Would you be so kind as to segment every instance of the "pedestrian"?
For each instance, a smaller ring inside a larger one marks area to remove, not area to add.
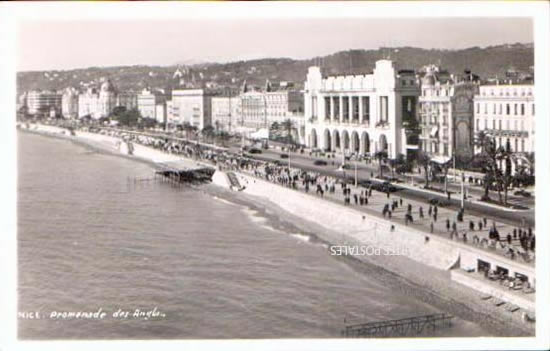
[[[433,218],[434,218],[434,222],[438,221],[437,220],[437,213],[434,213]]]
[[[432,216],[432,206],[431,205],[429,206],[428,215],[431,216]]]
[[[485,216],[483,219],[483,223],[484,229],[487,225],[487,219]]]
[[[354,194],[354,200],[356,206],[358,203],[358,198],[357,194]]]
[[[399,199],[400,206],[402,206],[403,202],[402,198]]]
[[[475,226],[473,221],[471,219],[469,223],[470,231],[474,231],[475,230]]]
[[[432,221],[430,224],[430,233],[433,233],[434,228],[434,224]]]
[[[389,190],[385,193],[387,194],[387,198],[391,197],[390,196],[390,194]]]
[[[389,219],[393,218],[392,217],[392,211],[389,211],[388,214]]]
[[[423,219],[424,217],[423,211],[423,207],[420,207],[419,210],[419,217]]]
[[[367,205],[368,205],[368,198],[367,196],[364,200],[364,204]]]
[[[481,231],[483,227],[483,224],[481,220],[479,220],[478,225],[478,230]]]
[[[408,204],[408,212],[411,213],[412,209],[412,205],[410,204]]]
[[[450,228],[450,222],[448,218],[446,220],[446,228],[448,232]]]
[[[452,231],[456,233],[457,229],[456,221],[455,223],[453,220],[452,229],[454,230]]]

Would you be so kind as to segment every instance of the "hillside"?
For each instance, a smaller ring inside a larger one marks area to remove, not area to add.
[[[305,60],[297,60],[286,58],[271,58],[225,63],[196,64],[186,67],[190,70],[183,76],[183,83],[172,77],[178,66],[153,66],[93,67],[61,71],[45,71],[19,72],[17,76],[18,92],[36,89],[62,89],[69,86],[79,87],[87,83],[93,83],[103,76],[108,76],[119,90],[140,90],[147,86],[163,88],[175,88],[181,83],[199,87],[207,85],[212,88],[227,86],[237,89],[245,78],[248,84],[262,86],[267,78],[273,81],[292,81],[297,83],[298,87],[302,86],[308,67],[322,62],[324,73],[332,75],[347,73],[357,74],[371,72],[376,60],[387,57],[395,61],[398,68],[418,69],[425,65],[432,63],[439,64],[451,72],[460,73],[467,67],[484,79],[496,76],[503,77],[508,69],[512,68],[527,73],[534,64],[534,44],[522,44],[518,43],[481,48],[475,47],[457,50],[426,49],[410,47],[382,48],[375,50],[351,50],[338,52],[324,57]]]

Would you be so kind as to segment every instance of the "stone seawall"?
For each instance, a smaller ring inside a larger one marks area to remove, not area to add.
[[[448,240],[416,230],[410,226],[395,224],[392,232],[390,222],[329,201],[322,200],[318,197],[287,188],[247,175],[236,173],[241,185],[245,186],[244,193],[265,198],[285,210],[304,219],[318,224],[330,230],[335,230],[342,234],[342,238],[357,243],[404,255],[418,262],[443,270],[447,270],[458,265],[460,250]],[[224,172],[217,171],[213,178],[214,183],[223,187],[227,187],[227,181]]]

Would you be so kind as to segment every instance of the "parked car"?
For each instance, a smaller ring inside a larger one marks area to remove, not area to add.
[[[257,148],[251,148],[248,152],[251,154],[261,154],[262,152],[262,150]]]
[[[429,203],[432,205],[436,205],[439,207],[445,207],[450,205],[450,202],[446,200],[444,200],[437,198],[434,197],[429,199]]]
[[[514,192],[514,195],[526,197],[531,197],[531,193],[524,190],[525,189],[521,189],[519,190]]]
[[[285,153],[281,154],[280,153],[280,158],[285,159],[287,159],[289,157],[288,154],[283,154]]]
[[[327,162],[323,160],[315,160],[314,163],[314,165],[319,166],[326,166],[327,164]]]

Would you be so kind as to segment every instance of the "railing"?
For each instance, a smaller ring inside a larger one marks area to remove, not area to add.
[[[451,320],[454,316],[444,313],[436,314],[393,320],[346,325],[342,332],[342,336],[347,337],[391,337],[413,335],[421,334],[424,331],[434,331],[439,327],[451,327]]]

